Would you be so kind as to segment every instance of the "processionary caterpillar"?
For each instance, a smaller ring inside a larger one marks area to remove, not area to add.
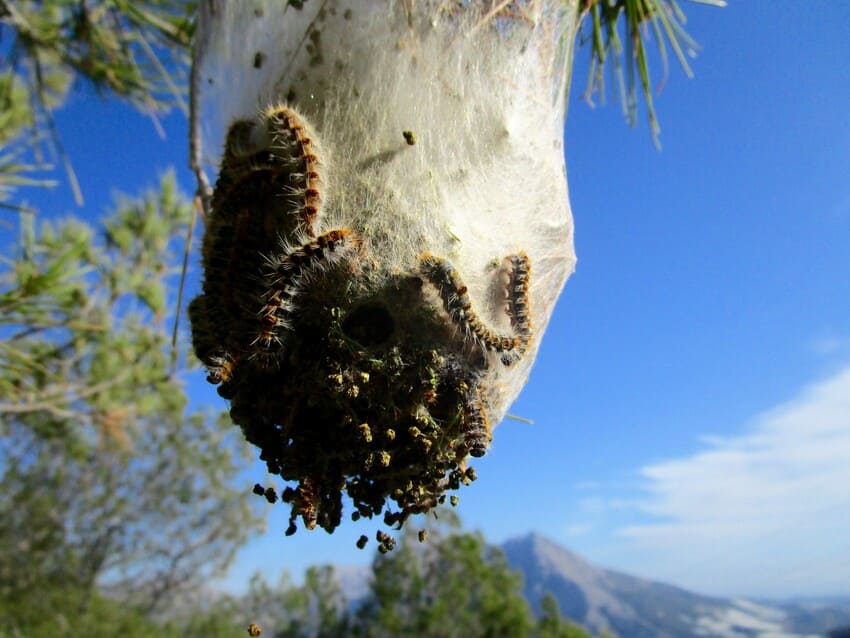
[[[258,314],[259,320],[259,332],[250,345],[254,348],[253,355],[263,362],[273,355],[272,349],[283,342],[282,331],[289,328],[289,315],[293,308],[293,300],[310,277],[341,261],[355,251],[360,245],[356,235],[349,229],[338,229],[326,233],[296,248],[267,258],[268,270],[266,276],[266,290],[264,303]]]
[[[420,266],[424,274],[438,290],[443,301],[444,307],[451,318],[462,330],[487,350],[502,353],[502,364],[510,365],[521,358],[525,352],[531,336],[531,327],[528,306],[528,284],[530,269],[528,257],[523,253],[509,257],[512,268],[508,285],[508,312],[515,335],[501,335],[492,330],[481,320],[473,309],[467,286],[463,282],[456,269],[446,260],[425,252],[420,259]]]

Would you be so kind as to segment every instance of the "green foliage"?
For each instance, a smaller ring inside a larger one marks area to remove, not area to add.
[[[617,93],[627,120],[632,127],[636,124],[638,107],[637,90],[638,82],[645,102],[654,142],[657,147],[660,130],[652,99],[653,91],[650,75],[647,41],[653,35],[663,65],[665,78],[667,73],[669,44],[687,76],[693,76],[685,52],[692,56],[697,46],[684,29],[685,15],[676,0],[579,0],[579,13],[583,21],[580,43],[590,42],[592,52],[589,75],[585,96],[589,100],[597,92],[605,99],[604,68],[609,65],[616,80]],[[725,6],[725,0],[690,0],[694,2],[716,6]]]
[[[429,528],[429,540],[420,544],[410,532],[394,551],[378,555],[372,564],[369,593],[351,613],[331,567],[310,567],[302,584],[296,587],[284,573],[276,586],[270,586],[261,576],[255,576],[246,595],[239,598],[229,597],[216,602],[215,607],[221,614],[218,629],[227,628],[221,635],[230,635],[231,628],[257,622],[272,638],[319,638],[415,636],[419,638],[437,637],[550,638],[592,638],[585,630],[561,617],[555,599],[549,594],[543,601],[543,615],[535,622],[530,607],[522,595],[521,576],[510,570],[500,550],[486,544],[481,535],[461,532],[450,512],[443,511],[452,527],[448,532],[444,519],[438,528]],[[211,616],[196,615],[201,621],[192,627],[205,628]],[[202,636],[193,629],[186,636]]]
[[[311,566],[306,572],[303,584],[299,586],[293,585],[285,573],[276,587],[270,587],[263,578],[257,575],[252,579],[248,594],[236,605],[242,618],[258,624],[264,628],[264,633],[279,638],[343,638],[349,635],[348,628],[349,619],[346,601],[341,592],[332,566]]]
[[[423,637],[528,636],[533,626],[530,609],[521,592],[521,577],[509,569],[503,554],[497,549],[487,545],[480,534],[450,534],[442,538],[432,531],[432,539],[420,546],[412,535],[405,536],[399,548],[375,560],[370,595],[358,614],[355,635],[366,637],[419,636]]]
[[[185,390],[170,371],[170,347],[165,302],[170,281],[176,277],[176,249],[180,244],[191,209],[168,174],[156,190],[139,199],[123,199],[105,223],[105,239],[98,239],[91,226],[72,220],[24,232],[24,242],[0,272],[0,505],[0,625],[28,635],[42,635],[39,626],[67,627],[66,635],[98,635],[91,624],[112,608],[100,592],[105,585],[133,614],[166,609],[179,593],[193,590],[226,567],[234,553],[259,523],[242,489],[233,487],[234,477],[244,463],[247,451],[226,417],[188,411]]]
[[[579,626],[566,620],[561,616],[557,601],[552,594],[547,592],[541,602],[541,612],[535,636],[537,638],[590,638],[590,634]]]
[[[65,154],[51,113],[63,104],[73,83],[80,78],[90,82],[99,93],[118,96],[150,115],[178,105],[186,112],[185,96],[187,83],[188,49],[193,29],[192,17],[196,6],[196,0],[26,0],[20,1],[0,0],[0,28],[12,35],[5,42],[0,64],[0,203],[8,199],[16,187],[23,185],[51,185],[51,181],[31,175],[51,167],[43,160],[44,144],[62,159],[79,202],[83,203],[71,165]]]
[[[158,623],[148,618],[139,610],[110,599],[96,592],[84,592],[78,589],[62,587],[60,583],[46,585],[35,591],[29,591],[14,600],[0,599],[0,638],[77,638],[81,636],[94,638],[182,638],[182,633],[164,628]]]
[[[14,3],[2,0],[0,4],[0,20],[11,29],[14,37],[7,60],[8,67],[39,101],[43,107],[51,108],[57,104],[49,99],[51,90],[65,83],[51,80],[51,73],[61,76],[67,81],[68,76],[86,78],[100,91],[108,91],[146,110],[166,108],[175,103],[182,103],[184,90],[181,86],[181,68],[187,61],[186,50],[190,42],[193,28],[191,19],[197,3],[193,0],[92,0],[82,3],[75,0],[27,0]]]
[[[352,635],[362,638],[404,636],[432,637],[581,638],[590,638],[590,633],[561,617],[555,598],[547,594],[543,601],[541,617],[535,622],[529,605],[523,596],[521,575],[511,570],[500,550],[487,544],[479,533],[462,533],[457,528],[457,519],[452,517],[448,524],[454,529],[448,532],[445,524],[428,530],[428,541],[418,543],[414,534],[409,529],[396,550],[377,557],[372,566],[369,594],[352,621]]]

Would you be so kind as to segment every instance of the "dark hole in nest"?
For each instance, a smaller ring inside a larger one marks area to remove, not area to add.
[[[353,310],[344,320],[342,324],[342,330],[350,338],[367,347],[379,345],[387,341],[394,334],[395,326],[393,318],[384,306],[376,303],[363,305]]]

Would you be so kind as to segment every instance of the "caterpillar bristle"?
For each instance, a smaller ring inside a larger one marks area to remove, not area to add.
[[[292,193],[297,200],[297,213],[300,217],[301,227],[311,235],[315,235],[321,213],[324,197],[324,184],[321,172],[321,153],[314,134],[307,123],[292,109],[284,105],[276,105],[269,108],[263,116],[269,124],[275,141],[291,167],[290,181],[295,182],[291,187]]]
[[[474,457],[481,457],[485,455],[492,438],[491,430],[486,408],[481,400],[479,391],[476,387],[464,403],[464,441],[470,455]]]
[[[284,333],[291,328],[289,317],[295,307],[293,300],[312,277],[325,271],[349,256],[360,247],[360,241],[352,230],[343,228],[327,232],[281,256],[266,257],[266,263],[271,266],[266,275],[266,286],[261,308],[258,313],[258,332],[252,341],[252,357],[262,362],[274,359],[274,355],[270,351],[280,347],[284,341]]]
[[[446,312],[463,333],[487,350],[501,353],[515,350],[519,345],[519,339],[513,336],[497,334],[484,323],[473,309],[467,286],[463,282],[459,274],[447,260],[425,253],[420,258],[420,266],[424,274],[439,291]]]

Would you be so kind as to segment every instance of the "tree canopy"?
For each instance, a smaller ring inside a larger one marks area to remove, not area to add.
[[[236,550],[258,526],[260,520],[235,475],[246,461],[244,445],[222,415],[189,410],[184,385],[171,369],[167,281],[179,276],[173,252],[185,232],[190,208],[167,174],[156,189],[142,198],[121,200],[112,216],[105,219],[102,235],[78,220],[44,224],[5,254],[16,255],[0,272],[0,325],[5,338],[0,346],[0,536],[0,591],[6,600],[29,601],[6,610],[11,614],[34,612],[41,622],[56,615],[55,597],[67,592],[86,593],[74,622],[85,619],[86,601],[106,585],[144,612],[160,609],[227,567]]]

